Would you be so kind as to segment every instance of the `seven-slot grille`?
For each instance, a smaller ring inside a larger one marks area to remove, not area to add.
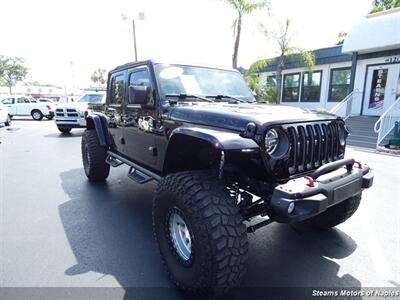
[[[336,122],[329,122],[325,123],[315,123],[296,125],[291,125],[286,128],[289,138],[290,148],[290,152],[288,164],[288,168],[289,174],[298,173],[314,169],[328,162],[334,161],[339,159],[341,154],[340,148],[341,149],[339,137],[340,125]]]
[[[56,116],[63,117],[78,117],[79,115],[76,109],[69,109],[57,108],[56,111]]]

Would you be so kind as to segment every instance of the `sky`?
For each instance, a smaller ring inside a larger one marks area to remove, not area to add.
[[[151,58],[225,66],[231,66],[233,43],[232,23],[235,17],[234,11],[222,0],[117,0],[110,1],[73,0],[0,0],[0,54],[23,57],[26,61],[30,71],[26,81],[36,81],[58,85],[62,87],[71,86],[85,87],[91,84],[90,77],[93,71],[98,68],[111,69],[119,65],[134,60],[132,25],[131,19],[135,19],[139,60]],[[272,31],[287,18],[291,19],[294,36],[293,44],[297,47],[309,50],[331,46],[338,41],[338,32],[349,31],[354,23],[369,12],[372,5],[370,0],[270,0],[270,10],[260,11],[244,18],[238,65],[247,67],[256,60],[277,55],[277,47],[274,41],[263,36],[258,28],[260,22]],[[144,12],[144,20],[139,19],[139,12]],[[122,14],[129,18],[124,21]]]

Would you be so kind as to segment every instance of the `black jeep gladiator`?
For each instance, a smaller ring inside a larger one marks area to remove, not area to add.
[[[106,104],[93,105],[87,119],[87,127],[82,139],[82,155],[84,169],[89,181],[101,181],[107,178],[110,168],[125,164],[129,166],[128,176],[140,185],[152,180],[159,181],[153,202],[153,228],[163,261],[173,283],[191,297],[213,298],[218,297],[237,284],[245,272],[248,255],[248,243],[247,234],[274,221],[313,229],[327,229],[342,223],[355,213],[359,205],[363,189],[371,187],[373,180],[369,167],[351,158],[344,158],[348,129],[344,121],[336,115],[292,107],[257,103],[241,75],[236,70],[192,65],[159,63],[151,60],[122,65],[109,72]]]

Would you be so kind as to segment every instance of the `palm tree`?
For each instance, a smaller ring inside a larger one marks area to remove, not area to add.
[[[267,7],[269,4],[268,0],[250,1],[252,0],[225,0],[225,2],[231,6],[237,13],[237,16],[234,21],[233,26],[233,33],[235,38],[233,55],[232,60],[232,67],[237,69],[237,64],[239,47],[241,34],[242,24],[242,19],[244,15],[249,14],[257,10]]]
[[[291,23],[290,19],[286,19],[285,23],[279,27],[278,32],[272,32],[268,31],[264,25],[260,24],[260,30],[267,38],[271,37],[278,45],[278,51],[276,79],[276,102],[279,103],[282,95],[282,73],[285,66],[285,62],[288,60],[292,62],[302,62],[307,67],[309,72],[313,72],[312,71],[315,65],[315,57],[313,53],[294,46],[292,43],[293,32],[292,34],[290,28]],[[264,67],[271,63],[271,59],[265,59],[254,62],[251,66],[249,70],[253,73],[257,72]]]

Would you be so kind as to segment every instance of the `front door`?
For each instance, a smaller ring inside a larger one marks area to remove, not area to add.
[[[157,150],[155,147],[155,130],[156,110],[154,104],[154,99],[152,99],[151,103],[144,105],[128,103],[128,97],[125,97],[126,103],[123,119],[124,127],[124,136],[126,141],[125,154],[132,159],[150,168],[154,168],[156,163]],[[147,66],[140,66],[128,71],[128,86],[139,86],[154,87],[151,80],[150,73]]]
[[[363,107],[363,115],[372,116],[380,116],[386,109],[390,107],[396,99],[398,93],[400,76],[400,64],[388,64],[390,65],[370,66],[367,70],[367,76]]]

